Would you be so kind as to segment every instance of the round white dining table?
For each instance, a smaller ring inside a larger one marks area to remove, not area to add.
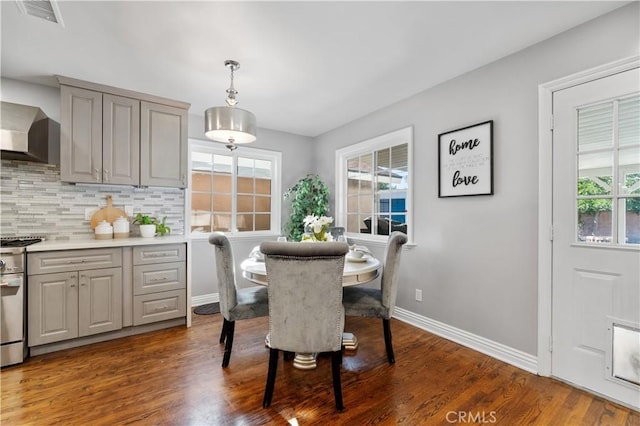
[[[348,286],[368,283],[379,277],[382,268],[382,264],[378,259],[366,253],[362,258],[356,259],[345,256],[345,262],[343,276],[343,287]],[[268,285],[266,267],[265,263],[263,259],[247,258],[241,264],[242,276],[249,281],[259,285]],[[316,354],[312,354],[296,353],[293,363],[294,367],[301,369],[312,369],[316,368]],[[353,350],[357,349],[358,344],[356,336],[352,333],[345,332],[343,335],[343,345],[346,350]]]
[[[347,254],[345,261],[343,276],[343,287],[367,283],[373,281],[379,276],[382,263],[377,259],[371,255],[365,254],[361,259],[351,259]],[[241,264],[242,274],[245,279],[257,284],[267,286],[267,274],[264,260],[259,260],[251,258],[247,258]]]

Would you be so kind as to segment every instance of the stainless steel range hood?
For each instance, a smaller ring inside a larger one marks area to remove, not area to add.
[[[0,155],[1,159],[14,159],[54,164],[59,164],[60,148],[60,127],[58,123],[47,117],[41,109],[37,107],[6,102],[0,102],[0,147],[1,151]]]

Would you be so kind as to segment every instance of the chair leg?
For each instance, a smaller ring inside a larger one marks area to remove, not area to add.
[[[390,326],[390,319],[383,319],[383,326],[385,343],[388,360],[390,364],[395,364],[395,359],[392,344],[392,338]]]
[[[228,326],[229,321],[227,321],[224,317],[223,320],[223,324],[221,333],[219,341],[220,344],[224,344],[225,343]]]
[[[341,384],[341,351],[336,351],[332,353],[332,372],[334,391],[335,400],[336,408],[339,412],[342,412],[344,408],[343,404]]]
[[[226,329],[226,341],[223,359],[222,366],[224,368],[228,366],[231,354],[233,342],[235,325],[235,321],[228,321]]]
[[[263,401],[263,408],[266,408],[270,406],[272,399],[275,383],[278,359],[278,349],[274,349],[270,348],[268,372],[265,390]]]

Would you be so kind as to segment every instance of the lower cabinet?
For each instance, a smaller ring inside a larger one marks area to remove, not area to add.
[[[28,281],[28,338],[29,346],[34,346],[122,329],[122,267],[79,271],[29,276]]]
[[[27,265],[28,285],[28,347],[48,348],[47,344],[85,337],[115,331],[132,326],[138,326],[186,316],[186,243],[117,248],[69,250],[28,253]],[[111,333],[116,337],[122,333]]]
[[[133,324],[137,325],[186,316],[186,244],[173,244],[169,245],[139,246],[133,248]]]

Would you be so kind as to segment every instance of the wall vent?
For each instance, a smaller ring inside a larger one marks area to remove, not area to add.
[[[56,0],[16,0],[19,10],[24,14],[28,15],[54,23],[64,27],[64,25],[58,5]]]

